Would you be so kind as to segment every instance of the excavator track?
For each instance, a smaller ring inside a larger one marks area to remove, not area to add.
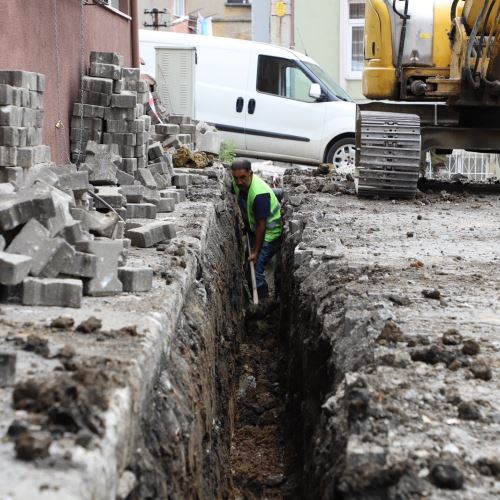
[[[376,112],[372,111],[358,111],[356,129],[356,158],[355,183],[358,196],[371,197],[411,198],[415,197],[419,175],[421,142],[420,133],[420,117],[412,114]]]

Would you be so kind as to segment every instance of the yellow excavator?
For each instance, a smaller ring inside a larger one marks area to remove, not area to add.
[[[356,158],[355,181],[359,196],[414,197],[417,189],[422,151],[434,150],[445,153],[455,149],[495,153],[500,152],[500,0],[366,0],[364,48],[363,94],[372,101],[358,106],[356,130]]]

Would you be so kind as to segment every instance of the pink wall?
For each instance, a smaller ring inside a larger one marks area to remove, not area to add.
[[[46,89],[44,99],[44,143],[51,147],[53,161],[60,163],[68,163],[69,151],[70,117],[73,104],[78,96],[80,85],[80,31],[81,9],[79,0],[61,0],[57,2],[58,9],[59,53],[59,71],[57,71],[56,57],[54,4],[53,0],[0,0],[0,69],[19,69],[46,74]],[[104,7],[96,5],[83,6],[84,32],[84,63],[88,68],[90,51],[115,51],[124,55],[126,67],[131,64],[131,42],[130,21]],[[54,125],[60,118],[66,129],[58,131]]]

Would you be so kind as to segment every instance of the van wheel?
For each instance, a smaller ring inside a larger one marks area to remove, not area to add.
[[[355,166],[355,137],[345,137],[333,143],[328,150],[326,157],[326,162],[334,164],[338,172],[343,173],[348,173],[353,174]]]

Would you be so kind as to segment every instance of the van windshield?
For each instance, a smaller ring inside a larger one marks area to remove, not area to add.
[[[352,102],[353,100],[346,91],[335,82],[333,78],[318,65],[303,61],[303,63],[320,81],[324,83],[331,93],[340,99],[346,101]]]

